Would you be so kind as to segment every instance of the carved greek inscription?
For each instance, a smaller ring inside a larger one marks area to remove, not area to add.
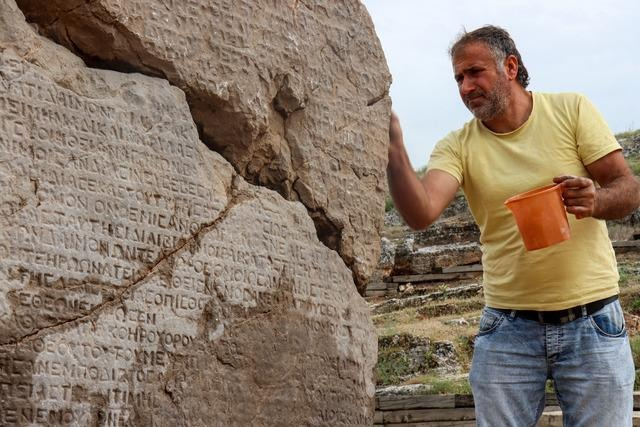
[[[54,84],[36,72],[35,68],[9,55],[3,55],[0,70],[2,74],[0,89],[0,161],[0,171],[18,177],[22,171],[34,182],[38,205],[37,209],[24,198],[7,195],[1,200],[1,211],[13,219],[2,235],[3,269],[18,266],[46,275],[40,285],[68,279],[81,280],[89,275],[112,285],[121,286],[131,280],[139,269],[156,261],[164,251],[177,247],[183,239],[196,233],[204,222],[224,206],[207,187],[195,178],[196,163],[202,158],[195,147],[195,130],[176,120],[176,106],[158,105],[143,113],[96,99],[89,99]],[[16,169],[16,159],[21,159],[22,169]]]
[[[198,137],[187,110],[177,110],[175,98],[142,109],[95,98],[90,99],[52,83],[33,66],[14,58],[6,51],[0,57],[0,181],[7,190],[1,195],[0,270],[7,283],[0,301],[0,335],[3,342],[12,342],[50,326],[89,316],[90,322],[74,323],[72,329],[26,338],[9,352],[0,352],[0,425],[128,425],[131,407],[154,408],[159,404],[146,387],[157,382],[171,363],[171,354],[186,354],[196,338],[195,321],[215,292],[213,281],[208,282],[198,274],[177,274],[172,281],[158,281],[124,297],[122,304],[102,310],[114,288],[130,285],[144,269],[152,266],[215,218],[227,203],[221,183],[210,183],[197,172],[204,157],[196,147]],[[103,396],[108,405],[103,410],[92,412],[85,400],[91,393]]]
[[[72,409],[51,409],[43,406],[29,405],[14,406],[16,407],[4,406],[0,406],[0,424],[4,426],[21,426],[26,424],[45,425],[50,426],[54,425],[59,426],[87,425],[92,417],[87,409],[80,407]]]
[[[321,347],[317,359],[300,359],[318,372],[332,371],[318,376],[317,403],[332,402],[333,409],[320,412],[317,424],[370,424],[366,415],[352,408],[366,407],[364,370],[349,345],[365,336],[366,315],[351,311],[352,300],[344,288],[352,282],[352,275],[335,254],[321,246],[305,212],[292,214],[279,201],[239,202],[210,233],[202,230],[227,205],[224,184],[204,180],[203,158],[189,114],[154,96],[144,107],[83,96],[53,83],[33,66],[2,52],[0,62],[0,183],[9,190],[0,196],[0,273],[7,278],[6,293],[0,297],[0,326],[21,330],[20,343],[0,349],[0,425],[133,425],[139,409],[155,409],[161,404],[153,393],[178,361],[207,370],[211,361],[191,351],[204,345],[196,340],[204,336],[212,344],[237,323],[227,312],[262,313],[275,306],[289,311],[314,343],[327,343],[328,356]],[[326,25],[327,32],[344,34],[339,41],[331,34],[320,55],[345,55],[337,45],[347,45],[353,34],[300,6],[295,14],[282,13],[294,5],[284,2],[268,9],[248,0],[209,2],[198,0],[169,0],[145,2],[136,0],[128,2],[108,2],[105,13],[143,23],[141,43],[166,59],[193,59],[202,89],[222,91],[221,77],[239,72],[260,73],[275,64],[304,64],[303,55],[316,54],[315,41],[300,36],[291,26]],[[327,114],[322,124],[310,126],[311,140],[326,133],[337,136],[335,158],[310,164],[327,183],[340,182],[339,197],[367,204],[359,195],[361,188],[344,175],[343,159],[368,155],[367,138],[344,122],[337,133],[334,115]],[[340,64],[312,69],[310,85],[336,87],[333,76],[342,72]],[[325,107],[353,110],[351,94],[338,93]],[[349,219],[360,226],[370,220],[366,211]],[[262,81],[249,89],[262,97]],[[93,292],[83,287],[89,283],[98,284]],[[40,335],[33,332],[58,324]],[[244,216],[234,217],[235,211],[244,209]],[[98,409],[86,397],[96,397]],[[267,21],[253,19],[260,13]],[[193,54],[207,50],[207,57]],[[135,100],[137,93],[123,98]],[[357,114],[346,119],[358,121]]]

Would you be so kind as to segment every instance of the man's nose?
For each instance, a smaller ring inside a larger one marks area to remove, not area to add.
[[[475,90],[475,84],[473,83],[471,79],[465,78],[460,84],[459,90],[461,94],[463,96],[467,95]]]

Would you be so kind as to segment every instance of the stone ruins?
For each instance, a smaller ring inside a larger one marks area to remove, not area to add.
[[[366,305],[359,294],[377,263],[383,210],[390,76],[369,16],[360,1],[138,0],[1,1],[0,6],[0,291],[0,425],[129,426],[307,426],[372,425],[377,338]]]

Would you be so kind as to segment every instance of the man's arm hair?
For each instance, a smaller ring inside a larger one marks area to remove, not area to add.
[[[598,189],[589,178],[569,176],[562,176],[554,178],[554,182],[561,182],[563,187],[563,197],[568,212],[574,214],[577,218],[592,217],[607,220],[622,218],[630,213],[640,205],[640,183],[630,169],[620,150],[616,150],[585,166],[589,173],[600,186]]]
[[[600,219],[618,219],[628,215],[640,205],[640,183],[631,170],[623,156],[622,150],[617,150],[597,160],[586,167],[589,172],[601,187],[596,190],[595,204],[593,216]]]

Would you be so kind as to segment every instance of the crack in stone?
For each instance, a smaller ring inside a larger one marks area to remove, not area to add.
[[[123,287],[119,287],[120,290],[114,298],[102,304],[97,305],[89,313],[48,326],[9,342],[0,345],[0,351],[20,344],[34,337],[43,335],[52,330],[61,329],[68,325],[72,326],[92,317],[101,312],[122,302],[130,294],[132,289],[142,282],[148,277],[157,271],[163,262],[169,259],[184,248],[190,243],[199,239],[202,234],[212,230],[227,217],[233,208],[251,198],[250,196],[241,193],[234,195],[227,205],[213,221],[204,224],[192,235],[176,248],[169,252],[165,252],[140,278],[136,279],[130,284]]]
[[[78,5],[67,10],[63,10],[61,15],[44,24],[43,27],[49,27],[57,23],[57,22],[65,17],[70,14],[83,7],[96,1],[97,0],[87,0],[83,3],[79,4]]]
[[[122,35],[122,39],[127,43],[128,47],[126,51],[134,54],[138,63],[142,66],[147,75],[162,78],[171,83],[175,80],[170,78],[164,70],[149,64],[139,53],[140,49],[136,49],[132,42],[135,42],[141,46],[142,42],[139,37],[116,19],[109,21],[97,14],[93,8],[87,8],[88,12],[97,20],[108,26],[112,27]],[[77,50],[84,58],[93,57],[89,53],[85,52],[78,48]],[[166,67],[175,73],[175,71],[169,62],[162,61]],[[133,68],[133,72],[140,72],[136,68],[134,64],[127,64],[125,64]],[[114,65],[113,70],[123,72],[123,71],[117,69],[118,67]],[[91,0],[86,3],[89,4],[99,0]],[[72,42],[70,38],[68,39]]]
[[[386,98],[389,93],[388,89],[381,94],[372,98],[367,101],[367,107],[371,107],[378,103],[380,101]]]
[[[40,185],[39,183],[39,179],[35,177],[30,177],[29,179],[33,187],[33,191],[36,198],[37,202],[35,207],[39,207],[41,205],[42,201],[41,197],[39,194],[39,189]]]
[[[27,199],[23,198],[24,197],[18,195],[19,202],[17,208],[5,214],[3,211],[2,216],[1,218],[4,220],[8,220],[16,215],[23,210],[28,206],[28,202]]]

